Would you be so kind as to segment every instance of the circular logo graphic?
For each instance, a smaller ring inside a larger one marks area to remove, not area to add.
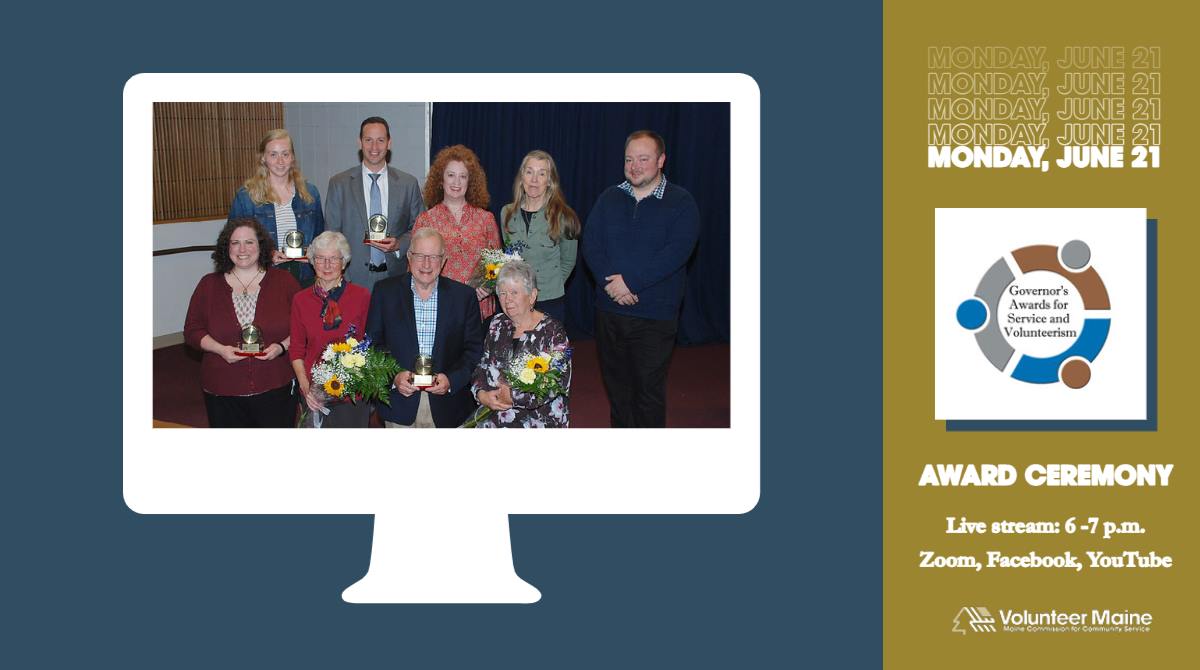
[[[985,272],[973,297],[961,302],[956,309],[956,319],[960,326],[974,334],[978,345],[985,358],[1001,372],[1009,371],[1011,361],[1019,355],[1009,374],[1018,381],[1037,384],[1062,383],[1073,390],[1086,386],[1091,378],[1091,366],[1106,342],[1111,322],[1109,298],[1104,284],[1096,270],[1090,266],[1091,250],[1084,241],[1074,240],[1062,246],[1040,245],[1023,247],[1010,252],[1016,269],[1011,268],[1007,258],[1001,257]]]

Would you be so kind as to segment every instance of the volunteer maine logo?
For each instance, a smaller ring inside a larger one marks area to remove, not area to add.
[[[968,627],[972,632],[996,632],[995,619],[985,607],[964,606],[958,612],[953,621],[954,625],[950,631],[966,635]]]
[[[1018,381],[1035,384],[1053,384],[1061,382],[1070,389],[1082,389],[1091,379],[1092,365],[1105,343],[1110,329],[1110,301],[1105,285],[1091,263],[1091,250],[1085,242],[1073,239],[1062,246],[1038,245],[1022,247],[999,259],[984,273],[973,297],[963,300],[957,307],[956,318],[959,325],[974,334],[982,354],[994,368]]]
[[[980,606],[962,606],[954,617],[951,632],[965,635],[970,631],[976,633],[1018,633],[1022,634],[1041,633],[1104,633],[1109,634],[1150,633],[1154,618],[1151,612],[1109,608],[1076,610],[1060,609],[1040,610],[999,608],[995,617],[987,608]]]

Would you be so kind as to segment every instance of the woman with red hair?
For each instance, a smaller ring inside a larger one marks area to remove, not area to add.
[[[501,249],[499,233],[494,217],[487,208],[490,202],[485,174],[475,153],[464,145],[455,145],[443,149],[437,154],[430,169],[423,192],[425,203],[428,209],[417,218],[413,230],[427,227],[436,229],[442,236],[445,242],[446,261],[441,275],[465,284],[474,273],[484,248]],[[481,320],[493,316],[495,308],[491,293],[479,287],[476,292],[480,302]]]

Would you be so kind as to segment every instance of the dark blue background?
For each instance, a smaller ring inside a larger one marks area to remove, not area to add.
[[[430,135],[430,166],[443,148],[460,143],[473,149],[487,178],[491,210],[501,230],[505,227],[502,209],[513,200],[513,181],[527,152],[536,147],[552,155],[560,178],[559,190],[576,211],[584,228],[599,194],[625,179],[611,156],[624,156],[624,142],[631,130],[652,129],[661,135],[667,148],[664,172],[669,181],[690,191],[699,211],[699,240],[687,262],[686,290],[680,310],[677,342],[684,345],[729,341],[730,325],[730,141],[730,105],[726,103],[623,103],[434,103]],[[565,322],[571,341],[593,338],[596,291],[594,279],[581,245],[576,269],[566,281]],[[516,214],[510,228],[521,224]]]
[[[717,5],[659,3],[599,6],[568,17],[556,5],[497,5],[485,14],[462,1],[427,11],[408,6],[192,4],[173,10],[161,3],[81,10],[62,6],[7,18],[6,158],[7,300],[4,463],[3,630],[0,664],[6,667],[434,667],[625,668],[872,667],[881,664],[881,7],[819,6],[788,17],[751,2]],[[741,71],[755,77],[762,91],[763,470],[761,503],[745,516],[514,516],[511,532],[518,571],[546,594],[536,606],[349,606],[338,595],[367,568],[371,517],[137,516],[124,507],[121,495],[121,337],[150,343],[148,334],[119,331],[121,309],[150,309],[151,286],[140,287],[145,301],[121,304],[121,92],[126,79],[139,71]]]

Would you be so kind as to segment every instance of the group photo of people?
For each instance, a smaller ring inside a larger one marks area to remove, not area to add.
[[[211,247],[211,270],[197,280],[187,301],[180,351],[155,353],[155,423],[216,427],[418,428],[669,427],[729,425],[729,220],[728,105],[664,103],[639,115],[639,104],[460,104],[433,106],[427,173],[415,175],[393,166],[393,124],[381,114],[362,117],[356,137],[341,138],[359,160],[319,185],[307,178],[297,152],[299,133],[280,126],[263,132]],[[197,393],[202,399],[203,417],[183,418]]]

